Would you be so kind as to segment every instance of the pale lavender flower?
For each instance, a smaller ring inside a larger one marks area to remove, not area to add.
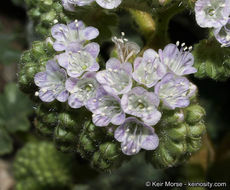
[[[187,95],[189,98],[195,96],[193,95],[197,95],[196,94],[198,90],[197,91],[197,86],[190,82],[189,85],[189,90],[187,94]]]
[[[121,4],[122,0],[96,0],[97,4],[106,9],[112,9],[116,8]]]
[[[216,38],[222,45],[222,47],[230,47],[230,19],[229,19],[227,24],[219,28],[217,28],[214,30],[214,34]]]
[[[65,10],[67,10],[73,12],[75,11],[75,5],[69,2],[69,0],[62,0],[62,4]]]
[[[53,45],[54,49],[57,51],[61,51],[66,50],[66,49],[70,43],[79,43],[83,44],[85,42],[89,40],[95,39],[99,34],[98,28],[97,30],[96,28],[89,26],[90,27],[85,27],[84,23],[81,21],[79,21],[75,20],[75,21],[67,25],[61,24],[57,24],[52,27],[51,32],[52,35],[56,40]]]
[[[187,107],[190,103],[190,102],[189,98],[194,94],[196,90],[195,85],[191,86],[191,85],[188,79],[184,77],[179,77],[174,75],[174,74],[168,73],[155,87],[155,92],[163,103],[163,106],[168,109],[182,108]]]
[[[191,74],[197,72],[197,69],[193,67],[194,62],[194,58],[190,51],[186,51],[187,49],[187,47],[182,47],[180,51],[177,46],[177,45],[172,44],[168,44],[164,49],[163,52],[161,49],[159,52],[161,62],[167,66],[170,72],[172,72],[177,75],[181,76]]]
[[[58,62],[60,65],[66,69],[67,73],[70,77],[80,77],[83,73],[88,71],[91,72],[99,70],[99,65],[96,60],[100,50],[100,48],[98,44],[93,42],[88,44],[84,47],[80,44],[78,43],[71,43],[66,50],[66,52],[61,54],[57,56]]]
[[[44,72],[40,72],[35,75],[34,81],[37,86],[41,88],[40,89],[38,93],[37,91],[36,93],[40,98],[42,101],[47,102],[51,102],[56,99],[61,102],[65,102],[68,98],[69,95],[67,90],[65,88],[65,84],[67,76],[65,70],[59,67],[59,66],[54,60],[50,60],[49,62],[48,60],[46,67],[46,71]]]
[[[102,94],[96,98],[89,100],[86,106],[93,114],[92,116],[93,118],[93,123],[97,126],[108,126],[110,122],[111,123],[115,125],[119,125],[123,123],[125,119],[125,114],[121,107],[120,102],[120,98],[117,96],[106,93]]]
[[[137,154],[140,150],[141,149],[149,150],[153,150],[157,148],[159,144],[159,139],[153,128],[147,125],[133,117],[131,117],[126,119],[124,123],[116,129],[114,135],[115,139],[121,142],[121,148],[123,153],[127,155],[132,155]]]
[[[134,62],[134,68],[133,77],[136,82],[143,84],[149,88],[153,87],[162,77],[166,74],[167,70],[166,66],[160,62],[160,60],[159,56],[154,50],[150,49],[149,49],[144,52],[143,57],[137,57]]]
[[[101,71],[97,73],[96,77],[99,83],[103,85],[104,89],[108,92],[116,95],[126,93],[131,89],[132,85],[132,65],[129,63],[121,63],[118,59],[114,58],[111,58],[107,61],[106,66],[106,70]]]
[[[218,28],[226,24],[228,20],[228,18],[230,14],[230,0],[197,0],[195,4],[195,8],[196,20],[199,26],[206,28]]]
[[[103,89],[100,86],[95,77],[96,72],[89,72],[85,74],[84,75],[81,79],[73,78],[71,78],[67,79],[66,84],[66,88],[70,94],[68,101],[69,106],[73,108],[79,108],[87,104],[87,103],[90,99],[95,98],[101,94]]]
[[[67,0],[68,2],[69,3],[73,5],[82,6],[88,5],[95,1],[97,2],[97,4],[106,9],[112,9],[116,8],[121,4],[121,0]]]
[[[122,96],[121,103],[123,110],[128,114],[138,117],[145,123],[149,125],[155,125],[159,121],[161,117],[161,113],[157,110],[158,105],[159,107],[159,102],[160,102],[158,98],[153,92],[149,92],[145,89],[141,87],[135,87],[130,91]]]

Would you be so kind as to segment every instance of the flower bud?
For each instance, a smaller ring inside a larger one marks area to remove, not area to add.
[[[52,6],[53,2],[53,0],[41,0],[43,1],[39,1],[39,6],[41,10],[45,12],[45,11],[49,11]]]
[[[185,140],[186,136],[186,134],[187,126],[185,124],[181,124],[173,128],[168,129],[167,133],[170,139],[171,139],[176,142],[180,142]]]
[[[44,43],[40,41],[34,41],[32,44],[31,54],[32,58],[35,58],[36,59],[40,57],[40,56],[44,56],[45,54],[44,47]]]
[[[55,20],[55,19],[57,15],[56,16],[56,11],[54,10],[50,10],[50,11],[41,15],[41,22],[45,23],[44,24],[49,26],[53,24],[53,20]]]
[[[209,77],[215,80],[220,80],[222,81],[227,79],[230,75],[229,68],[228,70],[230,63],[229,58],[228,58],[230,54],[229,48],[222,48],[220,44],[213,38],[211,38],[207,40],[201,40],[199,44],[195,45],[193,52],[193,53],[195,60],[195,67],[196,67],[198,71],[195,75],[196,77],[200,78]]]
[[[59,125],[64,126],[62,127],[68,128],[74,130],[74,128],[79,128],[76,120],[74,120],[74,116],[72,114],[68,113],[59,113],[58,115],[58,119]]]
[[[165,142],[164,147],[165,149],[169,149],[168,150],[172,156],[175,156],[184,154],[186,152],[187,148],[185,140],[184,141],[176,142],[173,141],[169,139]]]
[[[44,124],[39,120],[37,118],[34,122],[34,124],[38,133],[43,136],[48,137],[52,137],[54,132],[54,130],[55,128],[51,126],[51,127]]]
[[[200,106],[196,104],[197,105],[192,105],[186,108],[185,111],[185,118],[186,122],[188,122],[190,124],[195,124],[203,119],[203,118],[205,114],[205,110]]]
[[[125,157],[122,153],[118,144],[110,142],[106,142],[106,143],[100,145],[99,147],[99,151],[95,152],[92,159],[91,164],[92,167],[101,169],[102,170],[110,170],[119,167],[122,163],[125,158]]]
[[[197,140],[195,139],[200,139],[200,137],[204,134],[205,130],[205,126],[203,122],[200,122],[192,126],[189,126],[188,129],[188,136],[192,139]]]
[[[187,145],[188,152],[192,153],[198,151],[200,148],[202,144],[202,142],[201,138],[194,140],[190,139]]]
[[[164,115],[163,122],[167,125],[178,125],[178,124],[183,122],[184,120],[184,113],[181,111],[177,111],[171,110],[173,111],[165,111],[163,115]]]

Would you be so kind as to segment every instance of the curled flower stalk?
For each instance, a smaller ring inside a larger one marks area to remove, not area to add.
[[[199,149],[205,127],[203,123],[204,110],[199,105],[196,96],[198,92],[196,85],[189,81],[187,76],[198,72],[194,65],[195,60],[190,48],[186,47],[184,43],[180,44],[168,44],[162,49],[141,48],[137,43],[129,40],[125,37],[125,33],[121,32],[121,37],[112,37],[111,40],[114,44],[114,50],[110,57],[106,58],[100,50],[104,51],[103,43],[97,38],[104,34],[96,27],[88,25],[77,18],[74,18],[67,22],[55,22],[50,29],[46,39],[42,42],[37,42],[33,45],[31,50],[25,52],[22,56],[19,77],[19,84],[21,89],[32,97],[36,104],[36,117],[33,122],[38,131],[48,137],[52,138],[57,148],[64,152],[77,152],[84,158],[90,161],[90,165],[95,168],[106,171],[120,166],[124,160],[128,160],[132,156],[144,151],[147,160],[157,167],[168,167],[178,164],[181,159]],[[84,1],[80,0],[62,0],[62,8],[65,14],[70,18],[74,17],[76,10],[87,9],[93,4],[93,0]],[[116,8],[123,2],[119,0],[95,0],[102,8],[111,9]],[[163,7],[171,6],[171,1],[161,2]],[[228,26],[222,26],[227,32]]]

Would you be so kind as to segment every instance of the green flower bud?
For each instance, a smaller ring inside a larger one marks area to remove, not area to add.
[[[154,151],[146,151],[146,159],[153,164],[154,167],[159,168],[165,168],[177,165],[189,158],[193,152],[197,151],[201,146],[201,141],[203,134],[205,130],[205,126],[202,120],[205,113],[203,108],[197,104],[192,103],[188,108],[181,109],[179,113],[184,113],[185,121],[181,120],[179,124],[175,125],[174,122],[176,122],[175,116],[178,111],[166,112],[166,116],[162,118],[162,121],[158,124],[156,128],[155,128],[160,140],[158,148]]]
[[[165,149],[169,149],[168,150],[171,154],[171,155],[175,156],[183,154],[186,152],[186,142],[184,141],[178,142],[180,143],[176,142],[173,141],[169,139],[165,142],[164,147]]]
[[[103,129],[96,126],[90,121],[86,121],[84,124],[82,131],[80,132],[79,139],[77,147],[77,151],[81,154],[81,156],[87,159],[89,159],[91,155],[92,157],[93,152],[97,150],[98,143],[99,144],[101,144],[101,142],[106,135],[105,131]]]
[[[202,144],[202,141],[201,136],[200,138],[195,140],[196,139],[192,140],[193,139],[188,140],[187,149],[188,147],[188,152],[192,153],[198,151],[200,148]]]
[[[77,138],[75,134],[62,128],[58,126],[58,127],[55,128],[55,135],[54,133],[55,137],[54,136],[55,140],[61,142],[59,141],[64,142],[72,142],[76,141],[76,137]]]
[[[104,170],[108,169],[110,166],[110,164],[105,160],[101,158],[101,156],[100,152],[95,152],[92,158],[91,165],[91,167],[96,168],[98,168]]]
[[[55,129],[53,126],[49,126],[41,122],[40,120],[36,119],[35,118],[34,124],[36,128],[37,132],[43,136],[49,137],[50,135],[50,137],[53,136],[54,132],[54,128]]]
[[[53,2],[53,0],[41,0],[39,6],[40,9],[45,12],[45,11],[49,11],[52,6]]]
[[[120,167],[120,166],[125,158],[124,154],[121,152],[119,144],[110,142],[106,142],[106,143],[100,145],[99,147],[99,151],[95,152],[92,158],[91,162],[91,166],[97,169],[105,170],[105,171],[114,169],[115,168]]]
[[[30,52],[31,51],[28,50],[24,51],[21,57],[20,62],[21,66],[26,64],[27,62],[31,62]]]
[[[191,105],[185,109],[185,119],[187,123],[188,121],[188,123],[193,125],[202,120],[205,114],[205,110],[200,106],[197,104],[193,105]]]
[[[189,138],[196,140],[194,139],[200,139],[200,137],[204,134],[205,130],[205,126],[203,122],[200,122],[195,125],[191,126],[188,127],[188,131],[187,131]]]
[[[35,91],[37,91],[37,87],[34,83],[34,76],[39,72],[41,72],[45,70],[45,68],[47,61],[53,58],[55,52],[54,52],[53,48],[49,47],[51,46],[45,42],[38,41],[34,41],[36,42],[33,42],[32,47],[30,50],[24,52],[21,58],[20,63],[20,69],[18,77],[18,81],[20,89],[24,92],[34,96]]]
[[[32,18],[36,20],[38,20],[41,15],[39,8],[34,8],[36,9],[32,9],[28,11],[28,15]]]
[[[195,45],[193,53],[195,60],[195,65],[193,65],[197,68],[198,72],[194,75],[199,78],[209,77],[215,80],[221,80],[221,81],[225,80],[230,77],[230,69],[229,71],[230,65],[230,52],[229,48],[222,48],[220,44],[213,38],[211,38],[207,40],[201,40],[199,44]]]
[[[41,21],[44,25],[51,26],[52,25],[54,20],[55,20],[56,16],[56,11],[52,9],[53,10],[51,10],[48,12],[41,15]]]
[[[32,43],[32,47],[31,52],[32,58],[37,59],[41,56],[44,56],[45,53],[44,48],[44,43],[40,41],[35,41]]]
[[[184,123],[179,125],[174,128],[172,128],[168,129],[167,133],[169,138],[174,141],[177,142],[181,142],[181,141],[183,142],[185,140],[186,136],[187,127]]]
[[[96,149],[95,142],[90,139],[90,138],[83,134],[81,134],[79,140],[79,146],[81,146],[81,150],[82,149],[87,152],[89,153],[95,151]],[[78,151],[81,153],[83,157],[85,157],[83,152],[80,151],[82,150]]]
[[[164,111],[162,121],[162,125],[178,125],[178,124],[183,122],[184,120],[184,113],[181,111],[173,111],[175,110],[170,111],[166,110],[168,111]]]
[[[75,118],[76,118],[76,115],[68,113],[67,111],[66,113],[62,113],[58,114],[58,119],[59,125],[65,127],[63,128],[68,128],[70,130],[75,130],[80,129],[80,126],[79,128],[78,123]]]

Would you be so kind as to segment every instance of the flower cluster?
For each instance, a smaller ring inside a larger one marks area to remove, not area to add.
[[[82,6],[89,5],[93,2],[96,1],[97,4],[102,7],[106,9],[112,9],[116,8],[121,4],[122,0],[62,0],[63,7],[67,10],[69,11],[73,11],[75,10],[75,6]]]
[[[222,47],[229,47],[230,45],[230,0],[198,0],[195,5],[196,20],[199,25],[204,28],[214,28],[214,34],[216,38],[222,45]]]
[[[140,51],[139,47],[136,43],[130,42],[125,38],[123,32],[121,38],[115,37],[111,40],[115,43],[118,56],[110,58],[106,63],[106,68],[100,71],[97,59],[100,49],[98,44],[90,41],[98,36],[99,32],[95,27],[86,27],[82,21],[75,21],[67,25],[57,24],[53,27],[51,32],[54,40],[53,47],[59,54],[55,56],[53,60],[48,61],[46,67],[46,71],[35,74],[35,83],[39,88],[39,92],[35,92],[43,102],[50,102],[56,99],[61,102],[68,102],[69,106],[75,109],[85,106],[88,110],[92,112],[92,121],[97,127],[113,126],[115,139],[121,143],[121,147],[124,154],[129,155],[137,154],[141,149],[150,150],[156,149],[159,143],[158,137],[154,131],[154,126],[160,121],[162,114],[161,109],[167,109],[172,110],[187,107],[190,103],[190,98],[196,91],[196,86],[183,76],[197,72],[193,66],[194,60],[189,48],[182,44],[179,50],[178,45],[170,44],[163,49],[157,52],[152,49],[145,50],[142,57],[135,57]]]

